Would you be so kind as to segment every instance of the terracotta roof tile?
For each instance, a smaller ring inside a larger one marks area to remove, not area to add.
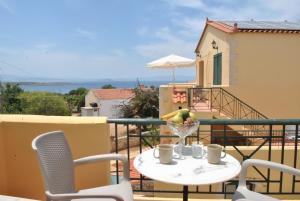
[[[97,98],[104,100],[116,100],[125,99],[129,99],[133,97],[134,97],[134,93],[132,89],[92,89],[92,91]]]

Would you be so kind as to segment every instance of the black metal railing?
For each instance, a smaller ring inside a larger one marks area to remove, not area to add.
[[[267,117],[237,97],[222,88],[188,88],[188,106],[193,109],[201,111],[202,110],[216,110],[224,114],[231,119],[267,119]]]
[[[280,120],[282,119],[236,120],[206,119],[200,119],[200,126],[197,132],[187,138],[186,143],[193,141],[201,141],[205,144],[210,143],[215,139],[222,139],[222,145],[242,161],[251,158],[261,158],[269,161],[273,161],[299,168],[300,164],[298,153],[298,147],[300,143],[298,128],[300,124],[300,119]],[[166,140],[170,143],[176,141],[177,136],[170,133],[166,127],[166,122],[158,119],[108,119],[108,124],[114,124],[115,134],[113,138],[116,152],[127,154],[128,160],[132,161],[136,155],[147,149],[152,148],[159,143]],[[263,169],[254,167],[256,178],[249,178],[247,182],[249,187],[254,188],[254,190],[266,194],[300,195],[300,179],[293,176],[290,181],[282,172],[276,175],[269,169],[263,172]],[[182,193],[182,191],[167,189],[154,189],[152,180],[141,175],[135,171],[133,165],[130,165],[131,175],[131,181],[136,192],[147,192]],[[234,192],[227,190],[238,185],[237,178],[221,184],[221,188],[215,189],[213,185],[207,186],[207,188],[202,188],[198,187],[194,190],[189,190],[189,193],[200,194],[224,194],[225,197]],[[245,125],[264,126],[265,130],[241,130],[238,132],[245,135],[230,135],[232,131],[227,128],[239,125]],[[112,168],[112,171],[116,178],[116,182],[118,183],[122,174],[120,164],[116,161]],[[237,139],[239,140],[247,140],[256,142],[255,146],[239,146],[233,142]],[[125,144],[119,145],[118,138],[126,136],[127,140]],[[133,138],[137,142],[135,147],[130,146]],[[214,129],[216,125],[223,125],[222,129]],[[246,134],[251,131],[251,135]],[[290,186],[286,182],[292,183]],[[155,130],[158,132],[149,132]]]

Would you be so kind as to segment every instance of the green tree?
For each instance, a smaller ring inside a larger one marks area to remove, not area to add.
[[[116,87],[110,84],[106,84],[102,86],[102,89],[115,89]]]
[[[0,103],[1,113],[16,114],[18,114],[22,112],[21,102],[19,98],[19,96],[23,91],[18,84],[14,84],[8,83],[1,87],[1,92]]]
[[[141,118],[150,117],[156,118],[159,116],[159,112],[158,108],[159,108],[158,88],[142,88],[144,89],[139,88],[135,88],[134,90],[135,96],[126,104],[121,105],[121,110],[122,116],[126,118],[141,117]]]
[[[69,110],[66,102],[63,96],[59,94],[46,92],[25,92],[19,95],[21,101],[22,111],[23,114],[47,115],[63,116],[67,116],[71,114]]]
[[[75,110],[77,112],[79,112],[81,107],[84,107],[85,105],[85,97],[88,92],[88,89],[81,87],[74,90],[72,90],[67,94],[65,96],[65,98],[68,104],[69,109],[71,112]]]

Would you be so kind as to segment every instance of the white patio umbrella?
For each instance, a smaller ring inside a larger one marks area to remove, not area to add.
[[[195,60],[187,58],[173,54],[170,55],[151,62],[147,64],[147,67],[154,68],[167,68],[172,69],[173,73],[172,75],[173,81],[174,83],[175,79],[175,68],[187,67],[191,67],[194,66],[195,62]]]

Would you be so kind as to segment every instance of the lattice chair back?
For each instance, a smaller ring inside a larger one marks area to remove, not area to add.
[[[68,144],[62,131],[55,131],[53,132],[45,133],[35,138],[32,143],[32,148],[36,151],[40,165],[46,189],[47,190],[54,194],[61,193],[71,193],[75,192],[74,175],[74,167],[72,155]]]

